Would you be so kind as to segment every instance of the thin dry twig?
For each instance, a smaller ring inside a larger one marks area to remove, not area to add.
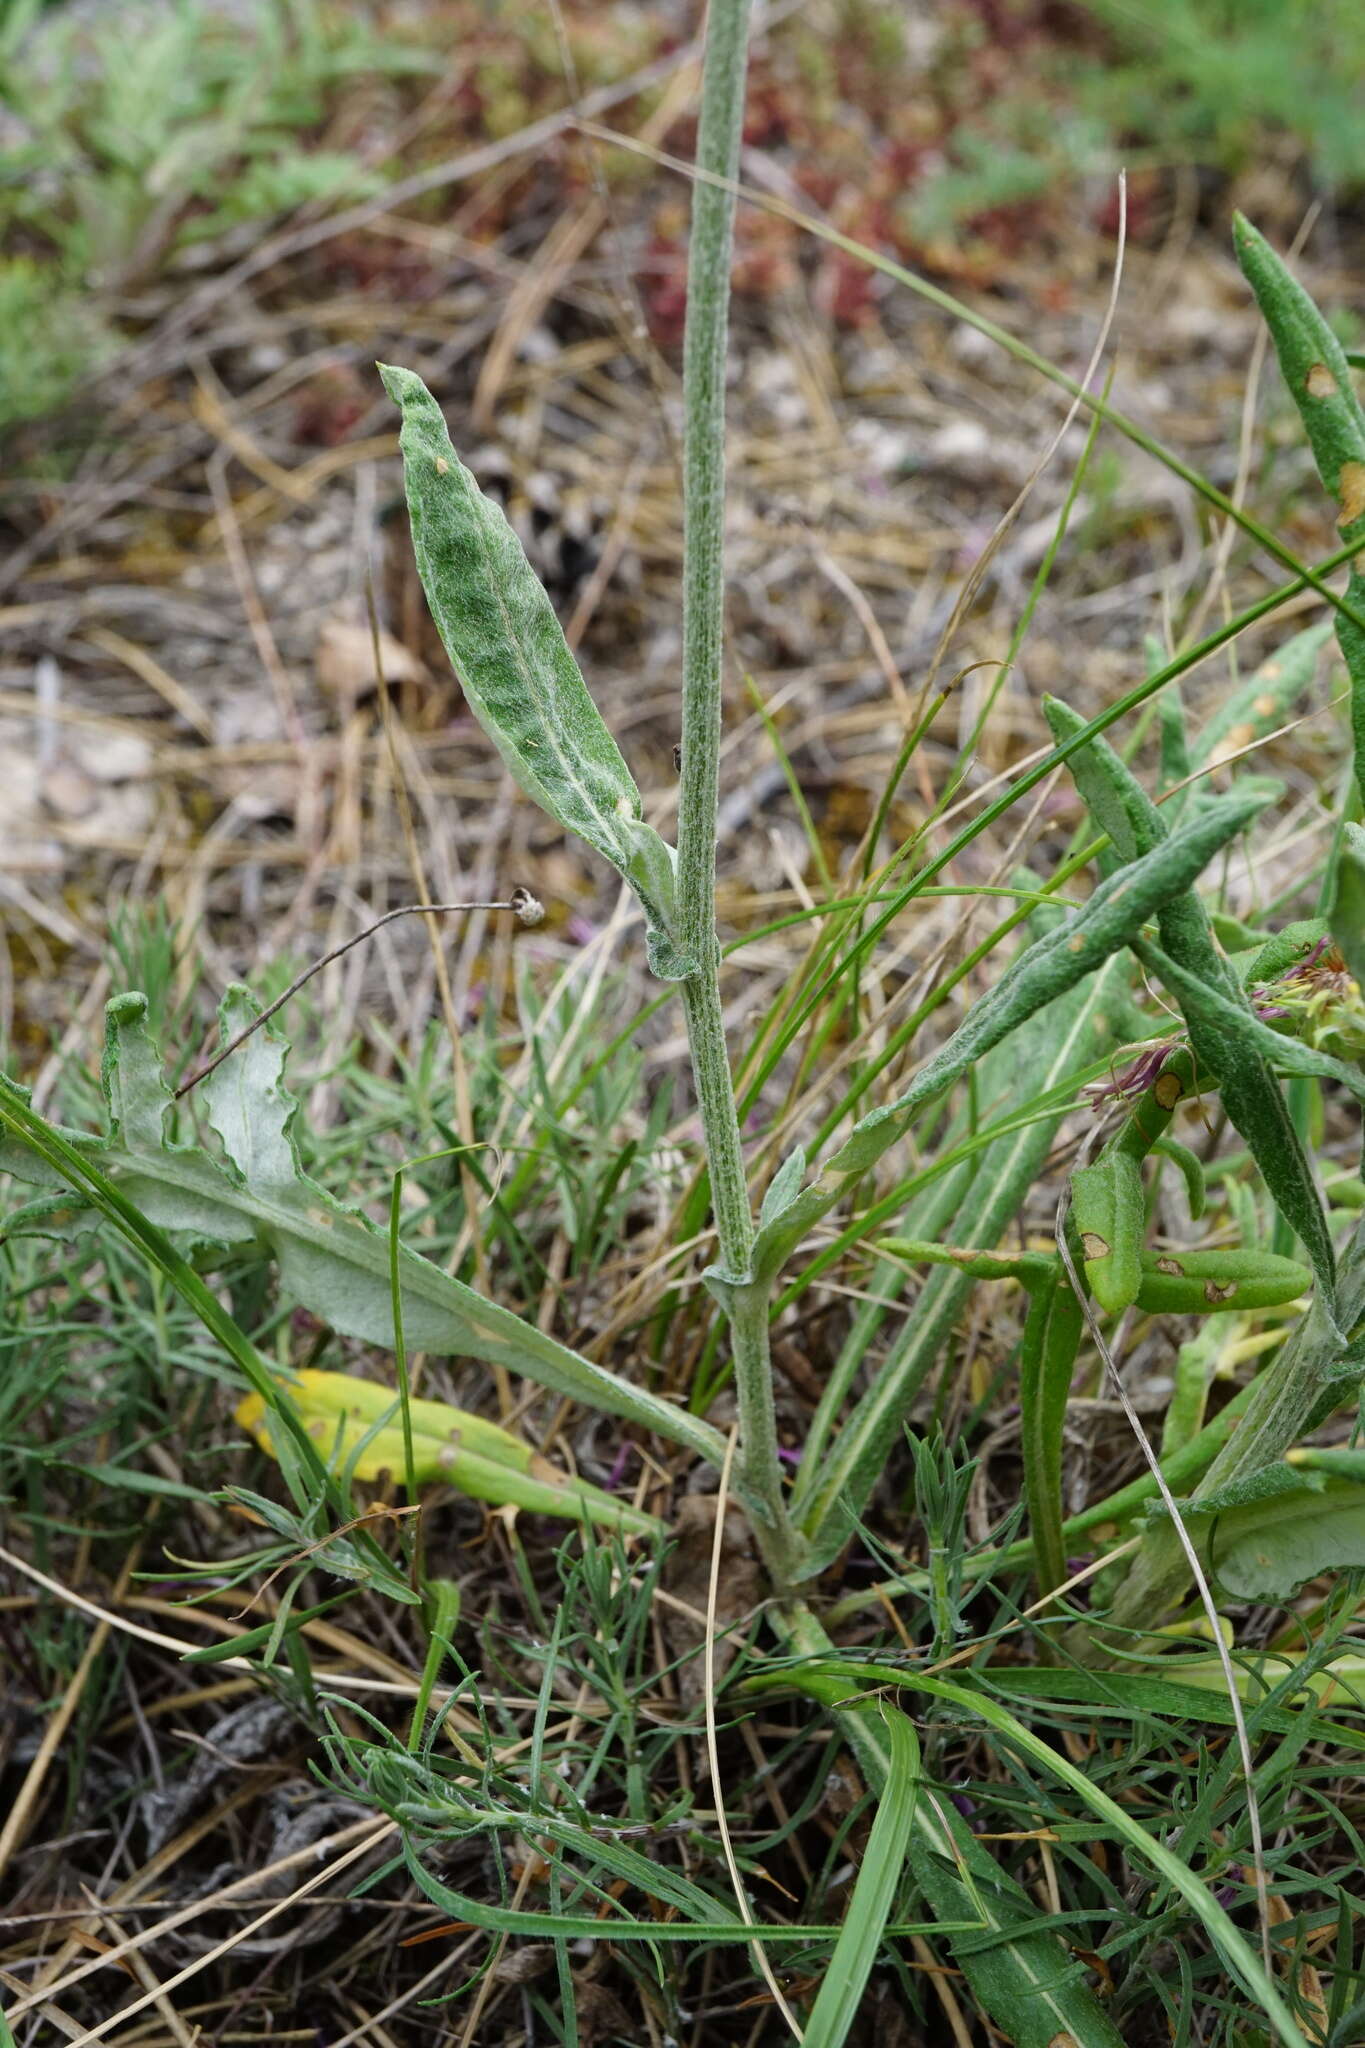
[[[319,972],[398,918],[415,915],[435,916],[480,911],[511,911],[524,924],[537,924],[544,913],[537,899],[518,885],[508,899],[440,904],[418,903],[396,907],[309,965],[282,993],[210,1060],[174,1091],[177,1101],[188,1094],[256,1033]]]
[[[725,1808],[718,1747],[715,1686],[715,1646],[717,1638],[717,1610],[729,1485],[737,1439],[737,1426],[731,1427],[720,1474],[707,1601],[704,1659],[705,1716],[708,1758],[713,1785],[716,1823],[741,1918],[749,1926],[756,1924],[732,1844]],[[761,1942],[753,1942],[752,1953],[776,2003],[798,2044],[804,2037],[802,2029],[783,1992]]]

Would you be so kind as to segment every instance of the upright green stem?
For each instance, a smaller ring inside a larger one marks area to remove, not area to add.
[[[696,163],[705,175],[694,184],[684,359],[684,585],[682,747],[678,835],[677,926],[681,945],[698,964],[681,989],[707,1153],[722,1273],[739,1290],[730,1317],[740,1423],[741,1482],[762,1513],[760,1540],[777,1576],[789,1576],[797,1547],[782,1497],[770,1369],[766,1304],[742,1289],[750,1268],[754,1231],[721,1008],[714,892],[722,701],[722,652],[724,615],[725,381],[728,302],[737,174],[745,93],[749,0],[710,0]]]
[[[694,183],[684,353],[684,490],[683,695],[678,837],[678,921],[680,941],[706,969],[715,956],[714,879],[721,723],[724,602],[725,390],[727,323],[737,175],[745,91],[749,0],[710,0],[696,163],[703,176]]]

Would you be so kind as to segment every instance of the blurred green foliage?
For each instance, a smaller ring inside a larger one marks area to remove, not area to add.
[[[1080,105],[1099,119],[1116,140],[1149,144],[1159,154],[1235,172],[1254,162],[1270,129],[1278,129],[1301,145],[1317,183],[1343,193],[1365,186],[1365,122],[1362,118],[1362,81],[1365,77],[1365,11],[1353,0],[1086,0],[1086,11],[1108,30],[1115,52],[1109,61],[1092,60],[1072,74]]]

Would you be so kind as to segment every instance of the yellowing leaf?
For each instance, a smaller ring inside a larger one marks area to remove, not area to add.
[[[606,1492],[561,1471],[516,1436],[484,1418],[444,1403],[415,1399],[409,1404],[414,1454],[414,1476],[418,1486],[442,1482],[475,1499],[640,1534],[661,1533],[661,1523]],[[404,1479],[405,1455],[398,1396],[389,1388],[345,1374],[305,1369],[281,1384],[323,1459],[335,1468],[348,1467],[357,1480]],[[260,1396],[252,1393],[240,1403],[234,1415],[268,1454],[276,1454],[269,1411]]]

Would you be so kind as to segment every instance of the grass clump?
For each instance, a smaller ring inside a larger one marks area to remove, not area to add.
[[[723,702],[726,327],[749,21],[742,0],[714,0],[706,55],[684,361],[686,552],[678,838],[662,836],[510,526],[461,461],[423,378],[391,366],[415,552],[431,611],[475,715],[525,795],[611,867],[636,908],[651,969],[687,1036],[701,1129],[680,1145],[665,1092],[641,1113],[641,1057],[614,983],[568,972],[548,995],[527,978],[518,1032],[491,1015],[378,1071],[343,1062],[331,1135],[317,1136],[284,1083],[285,1046],[245,988],[224,998],[218,1060],[167,1059],[187,997],[168,928],[126,926],[101,1078],[68,1077],[61,1122],[14,1080],[0,1082],[7,1320],[0,1483],[28,1553],[5,1552],[41,1614],[24,1647],[31,1685],[61,1702],[68,1815],[82,1821],[108,1707],[53,1570],[76,1544],[106,1572],[98,1628],[164,1654],[230,1706],[217,1741],[298,1743],[317,1778],[316,1838],[278,1828],[269,1867],[293,1888],[269,1897],[305,1946],[312,1889],[355,1930],[374,1912],[454,1951],[391,1966],[399,2006],[464,1994],[464,2038],[492,2040],[515,1990],[523,2039],[595,2040],[649,2036],[857,2042],[874,2027],[1021,2044],[1349,2042],[1363,2004],[1347,1769],[1363,1743],[1357,1619],[1365,1476],[1351,1433],[1365,1359],[1365,1240],[1358,1201],[1365,725],[1365,417],[1330,327],[1265,241],[1239,222],[1236,242],[1340,523],[1339,553],[1310,566],[1202,479],[1177,471],[1277,559],[1289,579],[1089,719],[1057,697],[1046,706],[1054,746],[954,832],[939,814],[889,849],[890,790],[851,870],[805,911],[808,948],[748,1045],[728,1033],[714,892]],[[1184,719],[1179,680],[1260,617],[1310,590],[1331,614],[1352,706],[1356,769],[1317,816],[1312,886],[1231,887],[1284,793],[1241,760],[1314,683],[1323,625],[1299,631],[1201,727]],[[870,1000],[877,942],[973,853],[988,825],[1059,770],[1076,792],[1069,838],[979,890],[1001,913],[976,953],[936,977],[909,1020]],[[993,1520],[978,1507],[998,1383],[956,1400],[950,1352],[964,1318],[999,1303],[1020,1504]],[[157,1979],[98,2017],[95,1973],[146,1944],[123,1931],[12,1993],[11,2029],[55,2001],[96,2039],[172,1995]],[[795,1444],[776,1359],[837,1260],[855,1298]],[[1072,1499],[1067,1437],[1076,1403],[1104,1398],[1132,1421],[1146,1469]],[[213,1769],[166,1783],[153,1763],[112,1804],[183,1858]],[[1136,1336],[1181,1340],[1166,1435],[1152,1443],[1127,1383]],[[54,1782],[50,1738],[26,1760],[0,1859],[13,1861]],[[616,1261],[654,1207],[656,1284],[614,1289]],[[1158,710],[1160,760],[1145,761],[1126,715]],[[1325,1191],[1318,1169],[1329,1123],[1351,1161]],[[472,1565],[426,1506],[444,1484]],[[242,1887],[204,1880],[194,1911],[224,1913]],[[1096,422],[1140,438],[1121,413],[1069,383]],[[969,971],[979,991],[953,1027],[938,1012]],[[216,1431],[227,1405],[272,1462]]]

